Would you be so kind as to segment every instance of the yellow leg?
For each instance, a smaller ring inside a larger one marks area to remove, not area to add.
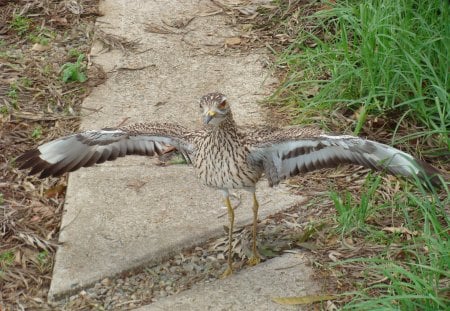
[[[230,200],[228,195],[225,200],[225,203],[228,211],[229,223],[229,240],[228,261],[228,266],[226,270],[222,275],[222,279],[232,274],[233,273],[232,262],[232,240],[234,221],[234,211],[231,205],[231,204]]]
[[[252,206],[253,212],[253,218],[252,237],[253,235],[252,248],[253,254],[251,258],[249,259],[249,263],[251,266],[256,265],[260,262],[260,257],[257,250],[257,244],[256,246],[257,236],[257,230],[258,214],[259,204],[257,200],[256,195],[257,194],[253,193],[253,208]]]

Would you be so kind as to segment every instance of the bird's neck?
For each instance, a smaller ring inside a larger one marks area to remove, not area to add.
[[[218,125],[211,128],[212,129],[210,130],[216,134],[224,133],[222,134],[235,134],[237,131],[237,126],[231,112],[230,112],[224,120]]]

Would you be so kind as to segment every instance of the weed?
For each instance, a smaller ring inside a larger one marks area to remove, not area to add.
[[[86,65],[83,62],[84,58],[84,54],[80,54],[77,59],[78,60],[74,63],[68,63],[64,64],[61,68],[62,74],[62,78],[63,82],[84,82],[87,80],[86,74],[84,73],[86,69]]]
[[[4,197],[3,193],[0,192],[0,205],[3,205],[4,203]]]
[[[46,76],[51,76],[52,72],[53,72],[53,68],[51,64],[45,64],[45,66],[43,68],[43,74]]]
[[[50,39],[40,34],[30,33],[27,37],[28,40],[34,43],[40,44],[45,46],[49,45],[50,41]]]
[[[71,57],[77,58],[81,56],[80,55],[84,54],[83,53],[74,48],[72,48],[68,51],[68,55]]]
[[[33,139],[40,139],[42,136],[42,127],[40,126],[36,126],[33,131],[31,135]]]
[[[9,110],[7,106],[6,105],[2,105],[1,107],[0,105],[0,112],[3,116],[7,116],[9,114]]]
[[[33,83],[33,82],[30,78],[26,77],[23,77],[19,79],[19,82],[21,86],[26,87],[31,87]]]
[[[33,32],[28,35],[27,38],[31,42],[40,44],[45,46],[49,45],[50,41],[54,39],[55,39],[56,35],[54,31],[45,27],[41,27],[40,29]]]
[[[17,100],[18,99],[18,95],[17,90],[18,90],[16,85],[12,84],[10,87],[10,88],[7,95],[8,95],[9,98],[13,100]]]
[[[0,254],[0,276],[1,278],[1,273],[7,270],[9,266],[11,266],[14,261],[14,253],[11,251],[6,251],[1,253]]]
[[[42,251],[40,251],[36,256],[36,261],[35,259],[36,267],[42,273],[47,270],[51,268],[52,262],[51,257],[48,251],[44,250]]]
[[[38,263],[42,266],[43,266],[48,263],[49,253],[46,251],[40,251],[37,256]]]
[[[12,83],[7,94],[7,95],[10,99],[10,102],[12,106],[14,109],[18,109],[18,88],[16,84],[14,83]]]
[[[14,14],[12,19],[10,23],[10,27],[15,30],[18,34],[20,36],[21,36],[27,32],[30,28],[31,24],[31,20],[30,19],[19,14]]]

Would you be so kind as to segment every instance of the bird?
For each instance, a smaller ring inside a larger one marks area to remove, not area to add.
[[[228,250],[227,267],[221,276],[226,277],[233,273],[232,256],[232,238],[234,222],[234,212],[230,199],[230,192],[235,189],[245,189],[253,195],[252,254],[248,261],[249,265],[256,265],[261,261],[257,248],[257,228],[259,203],[256,196],[256,184],[264,175],[271,187],[292,176],[325,168],[337,167],[342,164],[355,164],[392,174],[425,181],[432,185],[438,185],[442,180],[442,173],[437,169],[405,152],[387,145],[355,136],[326,133],[319,128],[294,126],[284,127],[260,126],[238,126],[233,117],[230,103],[224,93],[214,92],[201,96],[198,108],[202,118],[202,127],[195,129],[189,129],[173,123],[137,123],[118,127],[104,128],[100,130],[89,130],[56,139],[24,153],[15,160],[20,164],[19,169],[30,169],[29,175],[39,174],[40,178],[55,176],[129,155],[155,156],[163,154],[167,149],[176,150],[182,154],[188,164],[192,165],[199,180],[207,186],[221,191],[227,210],[229,222],[228,231]]]

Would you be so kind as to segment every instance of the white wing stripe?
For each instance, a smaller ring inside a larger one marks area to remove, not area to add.
[[[341,163],[346,164],[350,163],[362,165],[370,168],[380,170],[385,169],[392,174],[402,175],[409,177],[423,173],[424,167],[417,162],[413,157],[395,148],[379,143],[351,136],[336,136],[322,135],[314,138],[286,141],[272,144],[259,147],[252,151],[252,157],[262,160],[270,184],[277,184],[280,180],[291,176],[300,172],[305,172],[327,167],[335,167]]]

